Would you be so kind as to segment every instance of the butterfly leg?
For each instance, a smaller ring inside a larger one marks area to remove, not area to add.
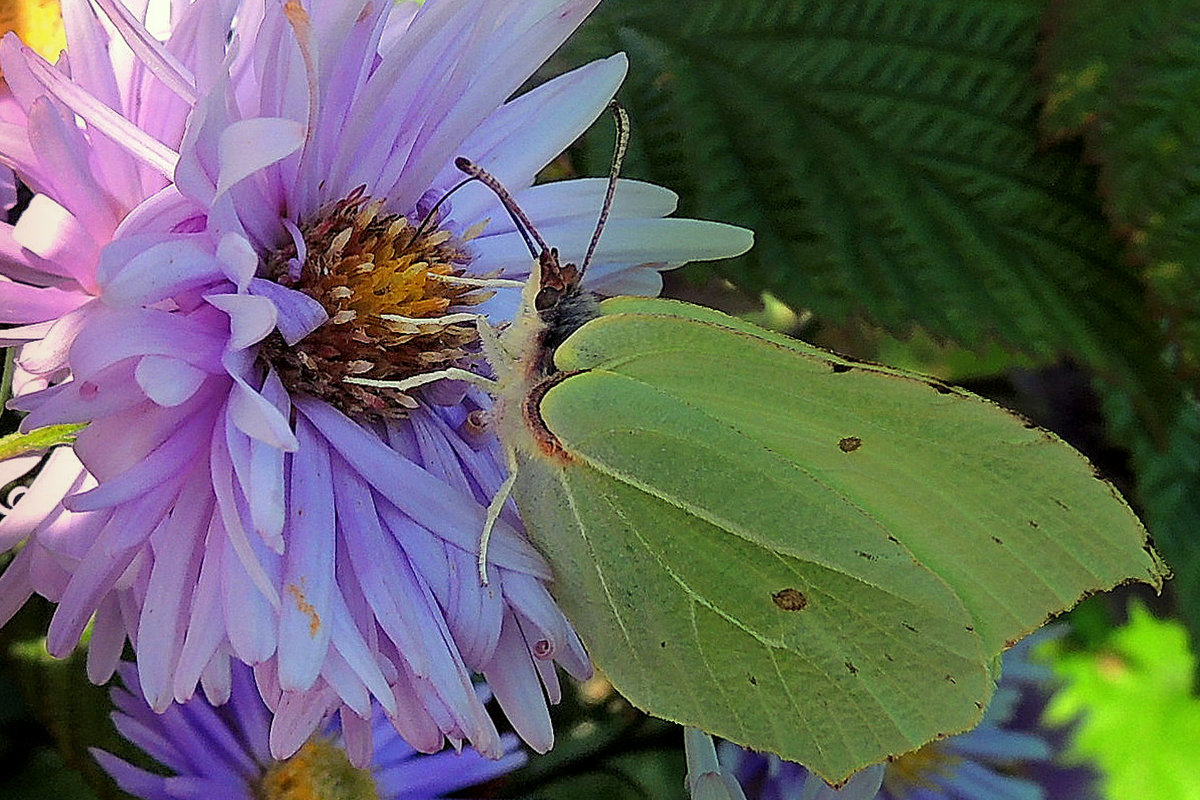
[[[484,356],[497,372],[498,376],[502,379],[507,372],[511,370],[511,366],[518,358],[506,348],[498,331],[480,315],[476,322],[476,326]]]
[[[479,386],[494,393],[497,387],[497,382],[489,378],[458,367],[451,367],[444,369],[420,374],[401,380],[382,380],[354,377],[346,377],[344,382],[379,388],[388,388],[403,391],[415,388],[444,379],[459,380]]]
[[[526,282],[520,280],[493,278],[472,278],[465,276],[445,275],[429,273],[428,278],[446,283],[479,287],[484,288],[523,288]]]
[[[447,325],[468,322],[476,324],[482,319],[481,315],[467,312],[461,312],[435,317],[410,317],[394,314],[380,314],[382,318],[390,321],[418,325],[428,324]]]
[[[484,526],[479,539],[478,560],[478,566],[481,585],[488,586],[487,569],[487,551],[492,531],[504,506],[511,495],[517,475],[518,467],[515,450],[505,446],[505,454],[508,473],[505,479],[493,497],[487,509]]]
[[[505,347],[499,334],[483,315],[466,312],[461,312],[438,317],[418,318],[392,314],[382,314],[382,318],[390,321],[414,325],[430,324],[445,325],[469,322],[475,326],[486,359],[495,369],[497,364],[503,365],[497,369],[503,373],[509,363],[516,360],[515,356]],[[495,385],[476,382],[476,384],[488,389]],[[366,383],[362,380],[356,379],[352,382]]]

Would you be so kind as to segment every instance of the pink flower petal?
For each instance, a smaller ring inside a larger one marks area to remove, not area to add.
[[[87,650],[87,672],[89,680],[98,685],[108,682],[118,665],[125,643],[127,633],[117,597],[110,594],[100,604],[96,611]]]
[[[116,142],[122,143],[130,154],[165,176],[170,177],[178,160],[178,154],[155,139],[48,65],[28,48],[21,47],[19,53],[30,75],[50,93],[97,130]],[[7,73],[10,59],[6,56],[4,60]]]
[[[277,313],[275,305],[265,298],[239,294],[206,294],[205,301],[229,315],[230,321],[230,338],[228,347],[235,350],[245,349],[261,341],[276,327]]]
[[[226,193],[233,186],[258,171],[285,158],[298,150],[305,141],[306,131],[303,125],[291,119],[279,118],[253,118],[232,123],[221,133],[219,145],[220,168],[216,191],[218,196]]]
[[[121,445],[124,449],[121,460],[130,464],[115,475],[96,475],[102,481],[96,488],[64,498],[63,506],[74,511],[92,511],[126,504],[149,493],[161,491],[168,487],[172,477],[182,474],[194,462],[206,444],[204,432],[211,429],[217,411],[196,402],[200,408],[171,408],[172,415],[161,414],[157,425],[129,431]],[[93,425],[81,430],[76,439],[76,450],[84,464],[113,448],[114,443]],[[116,458],[106,462],[115,468],[120,463]]]
[[[586,65],[547,82],[502,105],[488,116],[458,147],[455,154],[465,156],[492,172],[511,192],[530,185],[539,171],[581,135],[604,111],[628,71],[628,60],[622,53]],[[491,212],[497,222],[508,219],[499,207],[495,194],[481,184],[463,187],[453,198],[453,217],[467,225]],[[448,187],[461,180],[461,173],[448,162],[434,183]],[[523,194],[519,199],[524,210],[542,226],[552,217],[544,216],[537,205],[529,207]],[[542,189],[555,193],[564,191],[561,187],[574,187],[578,181],[561,181],[542,185]],[[597,217],[604,188],[595,203],[582,209],[590,216]],[[602,187],[607,179],[594,179]]]
[[[246,290],[257,269],[259,258],[252,245],[245,237],[232,234],[226,234],[221,237],[217,250],[217,258],[226,270],[227,277],[232,281],[240,292]]]
[[[35,323],[54,319],[67,314],[90,300],[89,296],[80,292],[68,291],[51,287],[42,288],[22,285],[0,280],[0,323],[9,324]]]
[[[205,245],[192,238],[170,237],[151,234],[126,238],[106,248],[101,255],[98,277],[106,302],[115,307],[150,306],[163,299],[224,280],[222,265]]]
[[[232,539],[227,537],[221,561],[221,591],[226,633],[235,656],[245,663],[256,664],[265,662],[273,656],[277,648],[277,617],[272,605],[264,595],[261,582],[250,577]],[[275,603],[280,603],[276,594]],[[181,693],[177,685],[177,694]]]
[[[180,499],[166,526],[150,540],[155,556],[139,621],[137,662],[144,696],[152,709],[161,714],[174,700],[173,676],[182,650],[187,618],[191,615],[192,594],[178,591],[180,586],[195,586],[199,577],[207,528],[212,511],[212,497],[202,488],[208,471],[202,468],[194,471],[182,490]]]
[[[221,529],[209,518],[204,519],[207,526],[203,557],[192,600],[190,616],[186,623],[186,633],[172,680],[172,692],[176,702],[182,702],[191,696],[203,672],[217,651],[225,635],[220,589],[222,544],[216,534]]]
[[[95,272],[99,254],[96,241],[84,226],[64,207],[45,195],[38,194],[32,198],[29,206],[12,230],[12,242],[40,258],[31,261],[21,253],[22,260],[32,269],[45,273],[41,281],[46,282],[46,276],[57,275],[74,278],[83,289],[94,293],[96,286]],[[13,278],[22,279],[18,274]]]
[[[156,78],[187,102],[194,102],[197,97],[194,77],[184,64],[170,54],[163,45],[147,32],[122,3],[111,0],[93,0],[122,35],[122,39],[134,52],[141,63],[149,67]]]
[[[254,294],[269,299],[278,309],[277,324],[285,342],[290,346],[296,344],[327,321],[329,317],[325,309],[319,302],[303,292],[289,289],[271,281],[256,278],[250,281],[250,291]]]
[[[330,643],[332,620],[331,594],[333,583],[335,522],[330,461],[326,446],[309,423],[298,419],[296,431],[300,446],[293,458],[289,497],[288,546],[284,554],[283,583],[283,604],[280,620],[279,645],[279,684],[286,690],[308,690],[317,678]]]
[[[210,326],[198,320],[156,309],[112,309],[90,316],[88,336],[76,338],[71,347],[70,358],[77,377],[85,377],[125,358],[149,355],[174,356],[211,373],[221,372],[221,355],[225,343],[222,337],[213,332]],[[129,331],[137,331],[137,336],[128,335]]]
[[[528,654],[529,649],[514,617],[506,615],[493,662],[482,669],[489,686],[517,732],[536,752],[543,753],[550,751],[554,741],[552,725],[542,695],[540,680]]]
[[[475,552],[486,509],[453,487],[438,480],[421,468],[397,455],[353,422],[323,402],[298,395],[294,400],[295,407],[318,427],[331,446],[381,494],[421,525],[467,552]],[[495,527],[488,559],[497,565],[547,578],[551,575],[543,558],[509,525],[501,519]]]
[[[181,360],[165,356],[155,356],[151,355],[138,360],[135,370],[135,376],[138,384],[150,399],[161,406],[167,407],[178,406],[192,397],[209,375],[205,372],[200,370]]]

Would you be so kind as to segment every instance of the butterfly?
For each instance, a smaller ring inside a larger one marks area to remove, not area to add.
[[[628,126],[620,111],[618,147],[598,228],[579,267],[562,261],[495,178],[463,157],[456,163],[469,177],[489,185],[536,245],[536,262],[513,323],[500,333],[480,324],[482,347],[497,379],[488,381],[460,370],[438,375],[484,382],[496,396],[491,422],[506,454],[509,476],[490,506],[480,546],[481,580],[486,580],[487,536],[511,491],[529,537],[553,567],[552,592],[598,665],[629,702],[651,713],[802,764],[834,783],[858,769],[974,726],[987,708],[1000,652],[1088,594],[1138,579],[1159,586],[1167,571],[1148,544],[1146,530],[1115,489],[1063,440],[986,400],[931,378],[846,358],[705,307],[654,297],[595,297],[582,283],[612,199]]]

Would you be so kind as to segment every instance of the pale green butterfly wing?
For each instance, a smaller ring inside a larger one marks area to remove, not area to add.
[[[966,611],[951,589],[855,507],[824,493],[811,477],[751,440],[646,385],[612,373],[597,371],[569,378],[548,392],[540,406],[545,421],[576,461],[525,460],[518,471],[516,494],[531,537],[555,567],[555,596],[584,639],[593,658],[631,702],[651,712],[804,763],[834,781],[863,766],[975,724],[991,693],[985,654]],[[609,474],[609,464],[631,462],[651,479]]]
[[[554,594],[586,643],[593,659],[632,703],[654,714],[799,761],[835,780],[890,753],[908,751],[938,734],[961,731],[977,721],[991,689],[980,644],[959,601],[934,575],[886,560],[861,578],[757,545],[594,470],[576,466],[562,468],[524,463],[518,476],[517,496],[533,539],[555,566]]]
[[[805,764],[829,779],[974,724],[991,691],[987,665],[1003,646],[1089,592],[1135,577],[1157,582],[1163,571],[1144,547],[1144,531],[1125,505],[1072,449],[983,400],[887,369],[862,366],[695,306],[623,297],[603,304],[605,315],[579,329],[556,353],[556,366],[572,374],[546,392],[537,409],[568,457],[524,457],[515,492],[531,535],[555,567],[555,593],[599,664],[632,702],[654,713]]]
[[[1158,585],[1167,572],[1147,545],[1146,530],[1111,485],[1097,478],[1090,463],[1058,438],[969,393],[891,369],[851,362],[796,340],[771,334],[711,310],[672,301],[620,298],[603,305],[605,315],[581,329],[556,354],[560,370],[603,369],[645,383],[682,405],[718,420],[810,474],[829,500],[850,503],[904,544],[916,559],[950,584],[966,606],[989,654],[993,654],[1088,594],[1137,578]]]

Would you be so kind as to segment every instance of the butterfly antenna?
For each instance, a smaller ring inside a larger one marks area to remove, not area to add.
[[[613,157],[605,196],[598,221],[579,271],[581,278],[590,264],[609,215],[617,186],[617,178],[628,147],[629,137],[629,118],[623,107],[614,100],[609,107],[613,113],[616,124],[616,138]]]
[[[532,256],[537,259],[542,252],[548,252],[549,248],[529,218],[516,202],[513,197],[497,178],[467,158],[461,156],[455,159],[455,166],[461,171],[469,176],[468,180],[478,180],[494,192],[512,219],[517,229],[521,234]]]

